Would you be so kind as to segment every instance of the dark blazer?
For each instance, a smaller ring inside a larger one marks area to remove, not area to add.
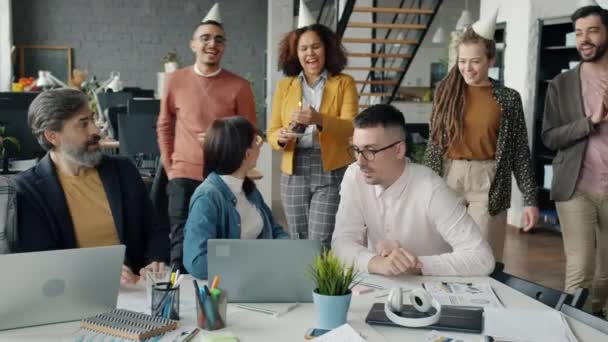
[[[558,151],[552,162],[553,170],[553,175],[551,191],[551,199],[558,201],[564,201],[570,199],[575,190],[581,167],[589,135],[594,131],[594,124],[586,117],[583,103],[580,76],[580,65],[574,69],[563,73],[557,76],[549,83],[546,96],[542,130],[542,140],[547,148]]]
[[[126,245],[125,263],[135,272],[152,261],[168,261],[169,243],[167,229],[160,226],[142,180],[136,167],[126,158],[105,155],[97,168],[104,188],[107,195],[119,238],[122,244]],[[17,252],[25,252],[77,248],[73,224],[62,187],[49,154],[47,154],[36,166],[10,179],[17,192],[18,204],[18,225],[19,235],[17,245]]]
[[[523,195],[525,206],[537,206],[537,190],[529,147],[528,139],[521,98],[518,92],[510,88],[502,86],[491,78],[494,97],[501,109],[501,116],[497,142],[495,161],[496,161],[496,174],[489,191],[489,215],[496,215],[510,207],[511,199],[511,186],[512,175],[514,175],[518,186]],[[432,169],[443,177],[443,163],[446,150],[429,140],[425,154],[424,164]]]

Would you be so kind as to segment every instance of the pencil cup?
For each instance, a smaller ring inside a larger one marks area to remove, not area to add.
[[[171,274],[171,272],[167,270],[155,272],[151,271],[146,271],[145,280],[146,292],[147,298],[147,302],[150,307],[152,307],[152,294],[154,285],[158,283],[168,282]]]
[[[215,330],[224,328],[227,323],[227,292],[220,289],[214,289],[210,296],[203,292],[197,298],[197,324],[201,329],[210,330]]]
[[[151,315],[175,320],[179,320],[179,301],[180,287],[171,287],[171,283],[167,282],[161,282],[154,285],[152,289],[152,296]]]

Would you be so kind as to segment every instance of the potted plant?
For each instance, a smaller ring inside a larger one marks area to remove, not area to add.
[[[162,59],[162,61],[164,65],[164,70],[166,73],[170,73],[178,69],[179,67],[179,58],[176,49],[174,48],[165,55]]]
[[[315,285],[313,292],[313,301],[316,309],[317,317],[317,328],[330,330],[346,323],[352,294],[350,289],[357,283],[355,279],[358,275],[354,268],[354,264],[347,266],[342,263],[337,257],[333,251],[326,250],[316,257],[309,270],[310,275]]]

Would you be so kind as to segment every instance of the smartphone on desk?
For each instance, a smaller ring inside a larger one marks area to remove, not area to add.
[[[330,330],[323,329],[311,328],[306,332],[305,337],[306,340],[311,340],[317,337],[321,336],[326,333],[330,331]]]

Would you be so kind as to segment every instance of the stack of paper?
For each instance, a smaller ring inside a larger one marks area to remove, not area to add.
[[[314,339],[315,342],[366,342],[357,331],[356,331],[347,323],[336,328],[326,333],[319,337]]]
[[[573,334],[564,318],[558,311],[552,310],[536,310],[516,309],[486,308],[484,314],[484,335],[491,336],[496,340],[505,341],[546,342],[544,341],[561,342],[578,342]]]
[[[489,283],[483,283],[457,282],[453,281],[449,282],[442,282],[434,281],[432,282],[424,282],[423,287],[442,305],[468,306],[481,307],[502,307],[502,305],[492,289]]]

